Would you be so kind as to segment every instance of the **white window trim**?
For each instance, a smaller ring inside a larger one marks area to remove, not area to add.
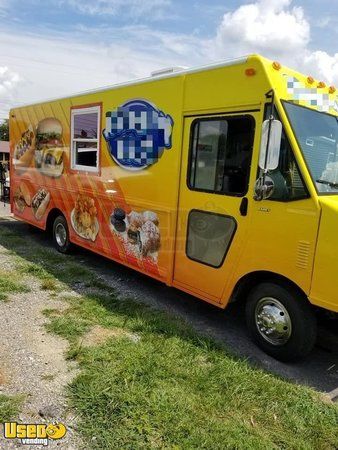
[[[100,106],[95,106],[93,107],[74,109],[71,110],[71,133],[70,137],[71,143],[71,169],[81,171],[99,173],[99,161],[100,163],[99,154],[100,150],[99,146],[100,142],[101,124],[101,110]],[[97,138],[73,138],[74,130],[74,117],[83,114],[87,114],[90,113],[98,113],[97,132]],[[78,152],[81,153],[92,151],[96,151],[97,156],[96,161],[96,167],[80,165],[76,164],[76,148],[74,144],[77,142],[87,142],[96,143],[96,148],[87,148]]]

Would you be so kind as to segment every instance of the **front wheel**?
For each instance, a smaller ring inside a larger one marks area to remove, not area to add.
[[[55,220],[53,226],[53,238],[54,244],[57,250],[62,253],[68,253],[70,249],[71,245],[69,238],[69,232],[67,222],[64,216],[60,215]]]
[[[317,329],[317,325],[315,316],[310,306],[301,294],[294,288],[290,286],[286,287],[273,282],[258,284],[250,293],[247,301],[246,310],[246,318],[249,331],[254,341],[268,354],[281,361],[294,361],[305,357],[312,349],[316,341]]]

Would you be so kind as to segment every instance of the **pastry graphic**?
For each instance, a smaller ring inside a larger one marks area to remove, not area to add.
[[[149,257],[156,261],[158,258],[158,252],[160,248],[161,242],[158,217],[156,213],[151,211],[137,212],[132,210],[127,216],[122,208],[115,208],[111,217],[111,227],[113,232],[117,235],[124,245],[126,252],[135,256],[140,259]]]

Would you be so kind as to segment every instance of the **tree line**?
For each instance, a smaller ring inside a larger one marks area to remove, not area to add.
[[[9,121],[6,119],[0,123],[0,140],[5,141],[9,141]]]

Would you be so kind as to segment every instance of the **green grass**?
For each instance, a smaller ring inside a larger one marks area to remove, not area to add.
[[[46,278],[48,279],[43,280],[41,284],[41,288],[42,290],[57,291],[59,290],[59,287],[55,279],[51,278]]]
[[[29,251],[25,251],[25,253],[15,257],[16,267],[20,273],[33,276],[43,281],[42,287],[43,286],[54,283],[56,284],[52,290],[57,290],[56,286],[57,282],[67,286],[71,286],[80,283],[87,287],[94,287],[101,288],[106,287],[99,277],[94,274],[88,269],[82,266],[70,255],[68,260],[64,255],[60,255],[51,249],[45,250],[38,248],[34,253],[34,257]],[[34,260],[32,261],[26,261],[28,257]]]
[[[35,245],[29,248],[14,247],[19,255],[17,262],[23,272],[43,280],[53,279],[58,283],[72,285],[75,280],[90,288],[81,297],[63,296],[70,306],[64,311],[49,309],[44,311],[50,320],[48,330],[69,340],[68,357],[77,359],[81,372],[69,387],[69,403],[79,415],[78,428],[88,449],[295,449],[338,449],[338,406],[324,401],[319,394],[309,388],[291,383],[252,366],[247,362],[231,355],[219,345],[195,332],[182,320],[154,310],[128,299],[119,300],[116,293],[91,271],[75,260]],[[85,333],[96,325],[110,329],[118,328],[127,331],[126,335],[111,338],[101,346],[87,347],[82,345]],[[136,343],[128,337],[128,333],[137,334],[140,338]]]
[[[21,282],[19,274],[14,271],[8,271],[0,270],[0,301],[7,301],[10,293],[25,293],[31,290]]]
[[[2,223],[0,227],[0,232],[1,240],[4,241],[5,247],[20,246],[26,244],[26,240],[22,237],[17,234],[17,233],[13,232],[11,227],[11,223],[7,224],[6,225]]]
[[[157,448],[256,449],[335,449],[338,445],[338,406],[326,404],[313,390],[293,384],[251,366],[246,362],[231,356],[214,342],[198,335],[183,321],[153,310],[129,300],[117,300],[115,294],[86,295],[81,299],[67,297],[70,307],[63,315],[53,312],[48,314],[51,319],[50,330],[69,340],[70,344],[69,357],[77,358],[82,371],[70,387],[70,400],[72,405],[80,414],[79,430],[90,443],[90,448],[125,449]],[[125,337],[111,339],[99,347],[85,348],[80,345],[84,333],[95,325],[111,328],[118,327],[139,335],[141,339],[136,343]],[[90,439],[96,436],[94,443]]]
[[[21,258],[16,258],[17,266],[18,271],[23,274],[30,276],[35,276],[35,277],[41,280],[47,280],[51,279],[51,276],[45,268],[38,264],[22,261]]]
[[[19,411],[23,400],[23,396],[9,396],[1,394],[0,395],[0,423],[1,423],[12,420],[17,420],[18,418]]]

